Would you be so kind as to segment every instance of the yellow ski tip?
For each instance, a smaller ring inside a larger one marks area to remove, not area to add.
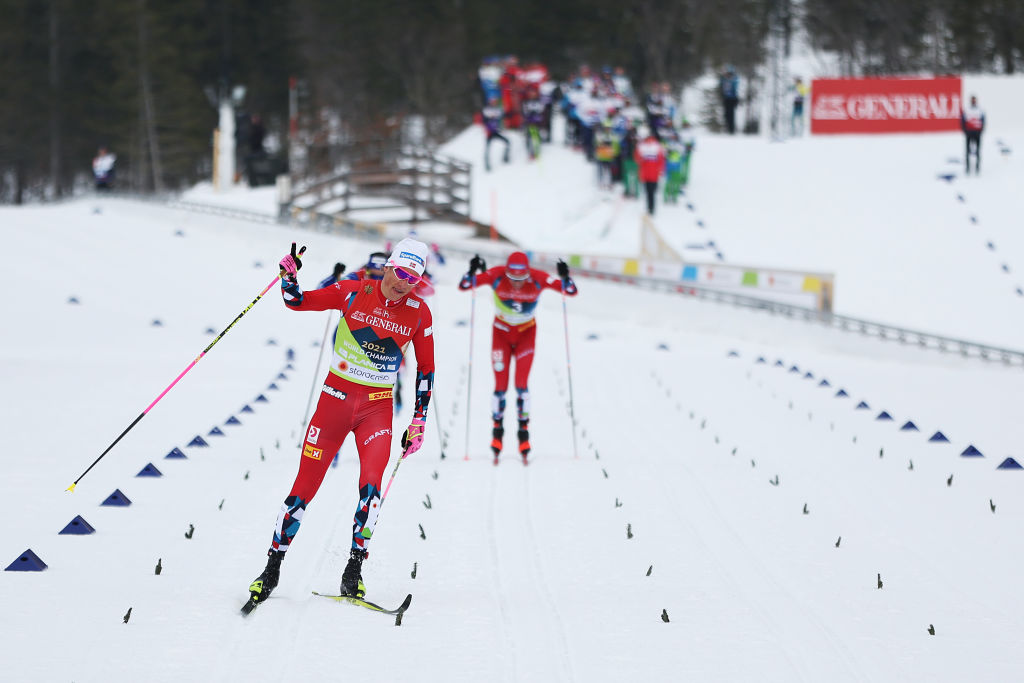
[[[74,492],[76,485],[76,483],[72,483],[66,490],[68,492]]]

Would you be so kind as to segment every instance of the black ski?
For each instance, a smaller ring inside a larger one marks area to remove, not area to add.
[[[412,595],[408,594],[400,606],[394,609],[387,609],[369,601],[351,596],[322,594],[312,590],[313,595],[330,599],[338,602],[342,602],[367,608],[372,611],[390,615],[402,615],[409,607],[412,600]]]
[[[257,607],[259,603],[255,601],[251,597],[242,607],[240,611],[243,616],[247,616]]]

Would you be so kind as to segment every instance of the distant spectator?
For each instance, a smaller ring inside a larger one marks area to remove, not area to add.
[[[490,101],[490,97],[500,97],[501,93],[499,83],[502,73],[499,57],[487,57],[478,70],[477,77],[477,81],[481,97],[481,102],[485,104]]]
[[[725,71],[720,80],[720,93],[722,100],[725,126],[727,131],[730,135],[735,133],[736,128],[735,113],[739,100],[739,80],[736,74],[734,67],[728,66]]]
[[[485,170],[491,171],[489,152],[489,148],[493,139],[499,139],[504,143],[505,147],[503,159],[505,163],[509,163],[510,157],[510,144],[508,139],[501,134],[502,123],[504,119],[504,111],[500,105],[497,97],[492,96],[488,104],[483,109],[481,113],[487,137],[485,147]]]
[[[619,143],[618,139],[612,130],[610,121],[603,121],[595,133],[595,145],[594,156],[598,170],[598,184],[603,189],[611,189],[613,180],[612,175],[612,164],[619,152]]]
[[[689,172],[691,163],[692,155],[695,148],[695,136],[693,130],[689,121],[684,118],[682,122],[682,127],[679,136],[679,141],[683,149],[683,159],[681,177],[681,187],[685,188],[688,183]]]
[[[582,99],[577,108],[580,121],[579,126],[582,148],[587,161],[592,161],[594,157],[594,135],[600,124],[603,117],[601,99],[596,88]]]
[[[248,135],[249,154],[260,155],[264,154],[264,140],[266,133],[260,114],[253,114],[250,119],[250,123]]]
[[[635,158],[639,167],[639,177],[645,188],[647,199],[648,214],[654,215],[655,201],[658,183],[664,169],[665,155],[662,145],[646,126],[638,132],[638,137],[642,138],[638,144],[635,154]]]
[[[540,98],[538,85],[531,84],[525,89],[522,105],[522,112],[526,127],[524,135],[528,154],[530,159],[535,159],[540,156],[541,129],[544,124],[544,115],[545,105]]]
[[[972,152],[972,146],[976,162],[974,171],[977,175],[980,171],[980,142],[985,123],[985,113],[977,104],[977,97],[972,95],[970,99],[970,105],[961,112],[961,127],[965,135],[966,140],[965,173],[970,174],[970,159]]]
[[[667,204],[676,204],[682,187],[682,173],[684,158],[683,145],[677,140],[665,140],[664,146],[665,152],[665,175],[666,179],[663,192],[663,201]]]
[[[621,168],[622,180],[624,187],[624,196],[628,198],[635,198],[639,196],[638,173],[638,165],[634,156],[638,142],[636,130],[631,124],[621,138],[620,147]]]
[[[505,70],[499,82],[505,119],[503,124],[510,129],[519,129],[521,125],[520,90],[520,70],[517,56],[509,56],[505,64]]]
[[[671,127],[675,126],[677,110],[677,105],[676,100],[672,93],[671,87],[668,82],[661,83],[661,103],[667,119],[666,124]]]
[[[803,134],[804,128],[804,105],[808,90],[807,86],[800,77],[796,77],[792,88],[793,98],[791,121],[791,136],[796,137]]]
[[[612,81],[615,88],[616,92],[625,98],[631,99],[634,97],[632,83],[626,74],[623,66],[616,66],[612,77]]]
[[[445,258],[442,253],[438,244],[436,243],[432,243],[429,245],[431,252],[431,257],[440,265],[445,265]]]
[[[540,132],[542,141],[551,143],[551,123],[554,103],[562,101],[562,91],[560,86],[552,81],[546,81],[540,84],[539,89],[540,99],[543,105],[543,114]]]
[[[108,191],[113,189],[116,171],[116,155],[108,151],[106,147],[100,147],[96,156],[92,162],[92,167],[94,175],[96,189],[100,191]]]

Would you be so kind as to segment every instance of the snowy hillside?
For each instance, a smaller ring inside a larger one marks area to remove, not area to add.
[[[550,291],[541,298],[533,376],[532,463],[525,468],[510,456],[494,468],[488,456],[491,301],[456,290],[464,262],[436,267],[438,292],[431,300],[437,343],[437,379],[424,448],[401,465],[381,514],[364,572],[370,598],[388,606],[414,594],[403,622],[310,595],[336,590],[349,547],[358,465],[351,440],[308,510],[273,597],[247,620],[237,616],[251,580],[262,570],[277,511],[295,475],[303,420],[329,315],[286,311],[276,287],[254,305],[175,388],[68,494],[64,490],[274,278],[274,266],[293,240],[309,247],[300,280],[308,289],[340,260],[354,267],[378,246],[287,227],[251,223],[109,198],[0,211],[15,295],[7,297],[0,348],[3,394],[0,492],[14,515],[0,544],[5,568],[30,548],[49,568],[41,572],[0,571],[0,681],[267,681],[372,679],[386,681],[1011,681],[1023,671],[1024,596],[1019,589],[1024,472],[996,468],[1010,456],[1024,463],[1021,371],[666,294],[581,279],[579,296],[566,302]],[[1023,175],[1017,156],[988,154],[981,179],[942,181],[960,140],[937,137],[878,140],[803,140],[774,147],[756,140],[701,138],[689,197],[696,208],[658,212],[658,228],[681,243],[712,238],[728,261],[834,269],[839,311],[1020,348],[1023,299],[1015,294],[1024,251],[1009,222],[1022,201],[1009,190]],[[473,178],[485,214],[494,189],[499,227],[529,247],[627,254],[640,216],[635,205],[597,198],[575,153],[554,146],[533,166],[517,151],[510,166]],[[451,148],[478,160],[482,135],[471,128]],[[274,213],[273,196],[264,193],[230,200]],[[96,533],[58,534],[79,514]],[[101,506],[118,489],[131,506]],[[446,227],[430,226],[430,238],[443,242]],[[150,463],[162,477],[137,477]],[[187,446],[200,435],[210,447]]]

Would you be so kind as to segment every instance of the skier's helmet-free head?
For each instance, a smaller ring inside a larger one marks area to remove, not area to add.
[[[517,251],[512,253],[509,257],[506,264],[505,274],[508,279],[515,281],[523,281],[529,278],[530,274],[530,268],[528,258],[525,253]]]

